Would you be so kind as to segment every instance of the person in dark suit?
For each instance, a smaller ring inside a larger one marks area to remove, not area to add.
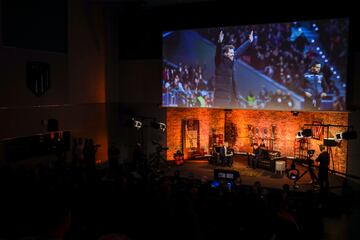
[[[223,45],[224,35],[223,31],[220,31],[218,42],[216,47],[215,62],[215,82],[214,105],[216,107],[229,107],[233,106],[237,104],[237,94],[236,83],[234,79],[234,62],[240,55],[243,52],[248,48],[253,40],[253,30],[249,35],[249,39],[246,41],[237,49],[232,45]]]
[[[228,144],[228,142],[224,142],[223,146],[220,149],[220,157],[222,165],[232,166],[233,160],[233,152],[229,149]]]
[[[318,61],[314,61],[310,64],[310,68],[309,71],[304,74],[304,108],[307,110],[320,110],[321,99],[327,96],[326,91],[325,93],[326,85],[326,84],[324,80],[323,81],[323,76],[321,72],[321,63],[317,62]]]
[[[329,168],[330,158],[329,154],[326,150],[325,146],[324,145],[320,145],[320,148],[321,152],[315,161],[319,163],[319,169],[318,178],[320,186],[320,190],[324,192],[327,192],[329,187],[328,172]]]

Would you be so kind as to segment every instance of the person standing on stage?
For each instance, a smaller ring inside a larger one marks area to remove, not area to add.
[[[319,172],[318,177],[321,190],[321,191],[326,192],[328,191],[329,185],[328,174],[330,158],[329,153],[324,149],[326,149],[324,145],[320,145],[320,149],[321,153],[319,155],[316,160],[316,162],[319,162]]]

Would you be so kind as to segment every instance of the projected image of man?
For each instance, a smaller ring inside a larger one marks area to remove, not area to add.
[[[238,101],[237,96],[237,89],[236,83],[234,80],[234,62],[240,55],[243,52],[248,48],[253,41],[253,31],[249,34],[249,38],[237,49],[232,45],[224,45],[224,35],[223,31],[220,31],[217,44],[215,58],[215,84],[214,103],[215,107],[226,107],[237,106]]]
[[[321,72],[321,63],[315,61],[313,62],[312,62],[310,66],[309,71],[304,74],[304,109],[307,110],[320,110],[321,99],[327,96],[326,92],[325,94],[326,84],[324,80],[323,82],[323,76]]]

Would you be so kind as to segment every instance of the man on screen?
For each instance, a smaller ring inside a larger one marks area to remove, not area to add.
[[[325,92],[324,92],[326,88],[326,84],[324,80],[323,82],[323,76],[321,73],[321,63],[315,61],[310,64],[310,66],[309,71],[304,74],[304,109],[307,110],[320,110],[320,107],[321,99],[327,95]]]
[[[216,49],[215,62],[215,85],[214,106],[219,107],[236,106],[238,101],[237,96],[237,89],[236,83],[234,79],[234,60],[236,60],[243,51],[245,51],[253,40],[253,30],[249,35],[249,39],[246,41],[235,51],[235,47],[232,45],[223,45],[224,35],[223,31],[220,31],[217,45]]]

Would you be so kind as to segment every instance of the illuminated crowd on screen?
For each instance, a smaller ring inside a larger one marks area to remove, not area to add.
[[[286,87],[290,91],[303,97],[304,75],[308,70],[310,63],[315,60],[321,63],[321,71],[324,83],[324,90],[329,100],[333,99],[331,109],[336,110],[345,110],[346,74],[347,40],[347,25],[345,21],[334,21],[330,24],[319,21],[317,24],[309,22],[307,28],[300,26],[297,22],[287,23],[234,27],[227,27],[223,29],[225,36],[225,44],[233,44],[237,49],[247,38],[249,33],[253,30],[256,37],[251,47],[241,56],[242,60],[264,75]],[[213,79],[204,79],[202,66],[191,66],[185,63],[164,63],[163,78],[163,106],[213,107],[214,86]],[[239,96],[239,108],[279,108],[284,107],[293,108],[292,100],[289,93],[279,89],[274,92],[269,91],[260,85],[258,89],[254,89],[245,96]],[[220,29],[210,28],[197,30],[202,36],[216,44]],[[321,29],[321,34],[317,34],[318,30]]]

